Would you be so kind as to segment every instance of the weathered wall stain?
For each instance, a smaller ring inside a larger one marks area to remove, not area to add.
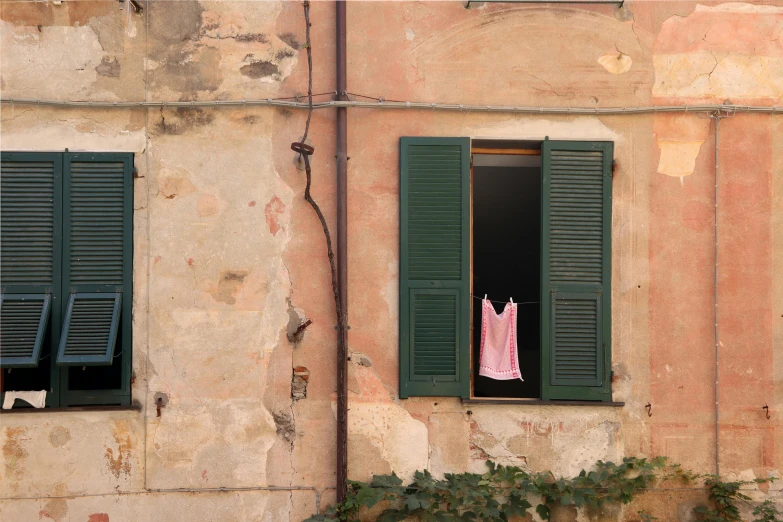
[[[279,69],[277,65],[269,61],[252,61],[250,64],[244,65],[240,68],[240,72],[249,78],[256,79],[267,77],[271,77],[279,73]]]
[[[598,58],[598,62],[609,72],[613,74],[622,74],[629,71],[633,63],[631,57],[621,52],[617,51],[617,52],[604,55]]]
[[[3,445],[2,451],[5,463],[5,475],[11,482],[10,486],[15,489],[18,487],[14,481],[18,481],[25,472],[25,461],[28,455],[25,439],[27,432],[27,428],[21,427],[9,427],[5,427],[5,441]]]
[[[121,65],[119,61],[116,57],[110,59],[108,56],[102,58],[101,63],[96,67],[96,71],[99,75],[112,78],[119,78],[121,74]]]
[[[106,460],[107,469],[117,478],[122,474],[128,477],[131,473],[132,462],[131,464],[133,446],[131,440],[132,435],[128,432],[129,426],[127,422],[116,422],[112,428],[112,434],[116,445],[117,453],[115,458],[113,448],[106,447],[104,456]]]
[[[57,426],[52,429],[49,435],[49,439],[50,443],[53,447],[58,448],[63,446],[68,443],[71,439],[70,431],[65,427],[61,426]]]
[[[217,284],[217,289],[212,294],[213,298],[217,301],[232,305],[236,303],[236,295],[248,275],[248,271],[229,270],[221,273],[220,277]]]
[[[265,206],[265,214],[270,233],[275,237],[281,228],[279,221],[280,215],[284,213],[287,208],[276,194]]]
[[[44,509],[39,512],[39,519],[43,516],[59,522],[65,518],[68,512],[68,506],[65,499],[51,499],[44,505]]]
[[[164,134],[180,135],[192,129],[202,127],[211,123],[214,118],[212,112],[196,108],[180,107],[173,111],[168,111],[160,110],[160,120],[156,126],[159,131]]]
[[[293,32],[287,32],[282,34],[277,34],[278,38],[284,42],[293,49],[298,49],[300,44],[299,43],[298,38]]]
[[[186,178],[183,174],[173,170],[167,169],[161,169],[160,173],[159,190],[160,194],[167,199],[173,199],[176,197],[183,197],[196,191],[195,187],[190,180]]]
[[[207,216],[211,216],[219,213],[221,208],[221,202],[219,198],[212,194],[204,194],[199,200],[196,207],[198,215],[203,217]]]

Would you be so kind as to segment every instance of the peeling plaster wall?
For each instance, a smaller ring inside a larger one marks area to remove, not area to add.
[[[714,471],[713,247],[714,123],[693,114],[586,117],[357,110],[349,112],[349,254],[350,258],[349,475],[360,480],[393,471],[405,479],[424,467],[436,474],[483,470],[486,459],[570,475],[598,460],[633,455],[665,455],[701,473]],[[327,488],[334,483],[335,396],[334,317],[328,264],[320,223],[302,197],[305,176],[293,164],[289,144],[302,136],[305,112],[280,109],[64,109],[3,105],[0,125],[2,150],[110,150],[135,152],[133,363],[133,396],[141,411],[14,414],[0,416],[0,519],[108,522],[143,520],[301,520],[316,510],[313,491],[197,491],[206,488],[250,488],[270,485]],[[615,144],[613,231],[613,393],[623,408],[560,406],[464,405],[457,399],[398,398],[398,137],[418,135],[484,138],[612,140]],[[615,107],[733,102],[776,106],[783,103],[783,8],[770,4],[654,2],[572,7],[478,4],[466,10],[459,2],[350,3],[348,10],[349,90],[388,99],[505,105]],[[119,10],[115,2],[0,2],[0,88],[2,96],[90,100],[199,100],[292,97],[307,92],[307,72],[301,3],[191,0],[149,3],[141,15]],[[779,473],[782,467],[783,353],[783,241],[783,120],[772,116],[736,115],[721,123],[720,186],[721,463],[723,472],[744,478]],[[314,195],[334,230],[333,112],[317,111],[312,120]],[[311,13],[315,93],[334,90],[334,15],[332,3],[314,2]],[[700,492],[649,492],[630,508],[592,515],[597,520],[632,520],[643,507],[663,520],[686,520]],[[563,511],[561,520],[586,520],[589,514]],[[157,418],[154,398],[162,393],[168,401]],[[313,323],[296,339],[292,334],[307,319]],[[773,419],[765,420],[762,404],[769,404]],[[321,506],[334,499],[327,489]]]

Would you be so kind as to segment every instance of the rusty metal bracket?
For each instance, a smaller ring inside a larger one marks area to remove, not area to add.
[[[291,149],[296,152],[303,155],[312,155],[314,152],[314,147],[302,142],[293,142],[291,145]]]
[[[770,419],[771,418],[769,408],[769,407],[765,402],[765,404],[762,408],[766,413],[766,419]]]
[[[650,402],[649,402],[645,405],[645,409],[647,410],[648,417],[651,417],[652,415],[652,406]]]

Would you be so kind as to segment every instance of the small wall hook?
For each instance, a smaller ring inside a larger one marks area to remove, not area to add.
[[[765,403],[765,404],[762,408],[766,413],[766,419],[770,419],[771,418],[769,410],[769,406]]]
[[[651,417],[652,415],[652,406],[650,402],[649,402],[645,405],[645,409],[647,410],[648,417]]]

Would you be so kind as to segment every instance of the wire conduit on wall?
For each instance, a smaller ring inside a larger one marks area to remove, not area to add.
[[[341,107],[371,109],[397,109],[432,110],[495,113],[582,115],[610,115],[664,113],[710,113],[721,112],[733,114],[743,113],[783,114],[783,107],[773,106],[741,105],[724,104],[716,105],[649,106],[629,107],[538,107],[495,105],[451,104],[426,102],[379,101],[375,102],[353,101],[328,101],[313,103],[313,109],[324,109]],[[308,110],[309,103],[280,99],[229,100],[186,101],[130,101],[122,102],[100,101],[75,101],[17,98],[1,98],[0,103],[16,105],[33,105],[53,107],[112,108],[133,108],[224,107],[228,108],[266,106]]]

